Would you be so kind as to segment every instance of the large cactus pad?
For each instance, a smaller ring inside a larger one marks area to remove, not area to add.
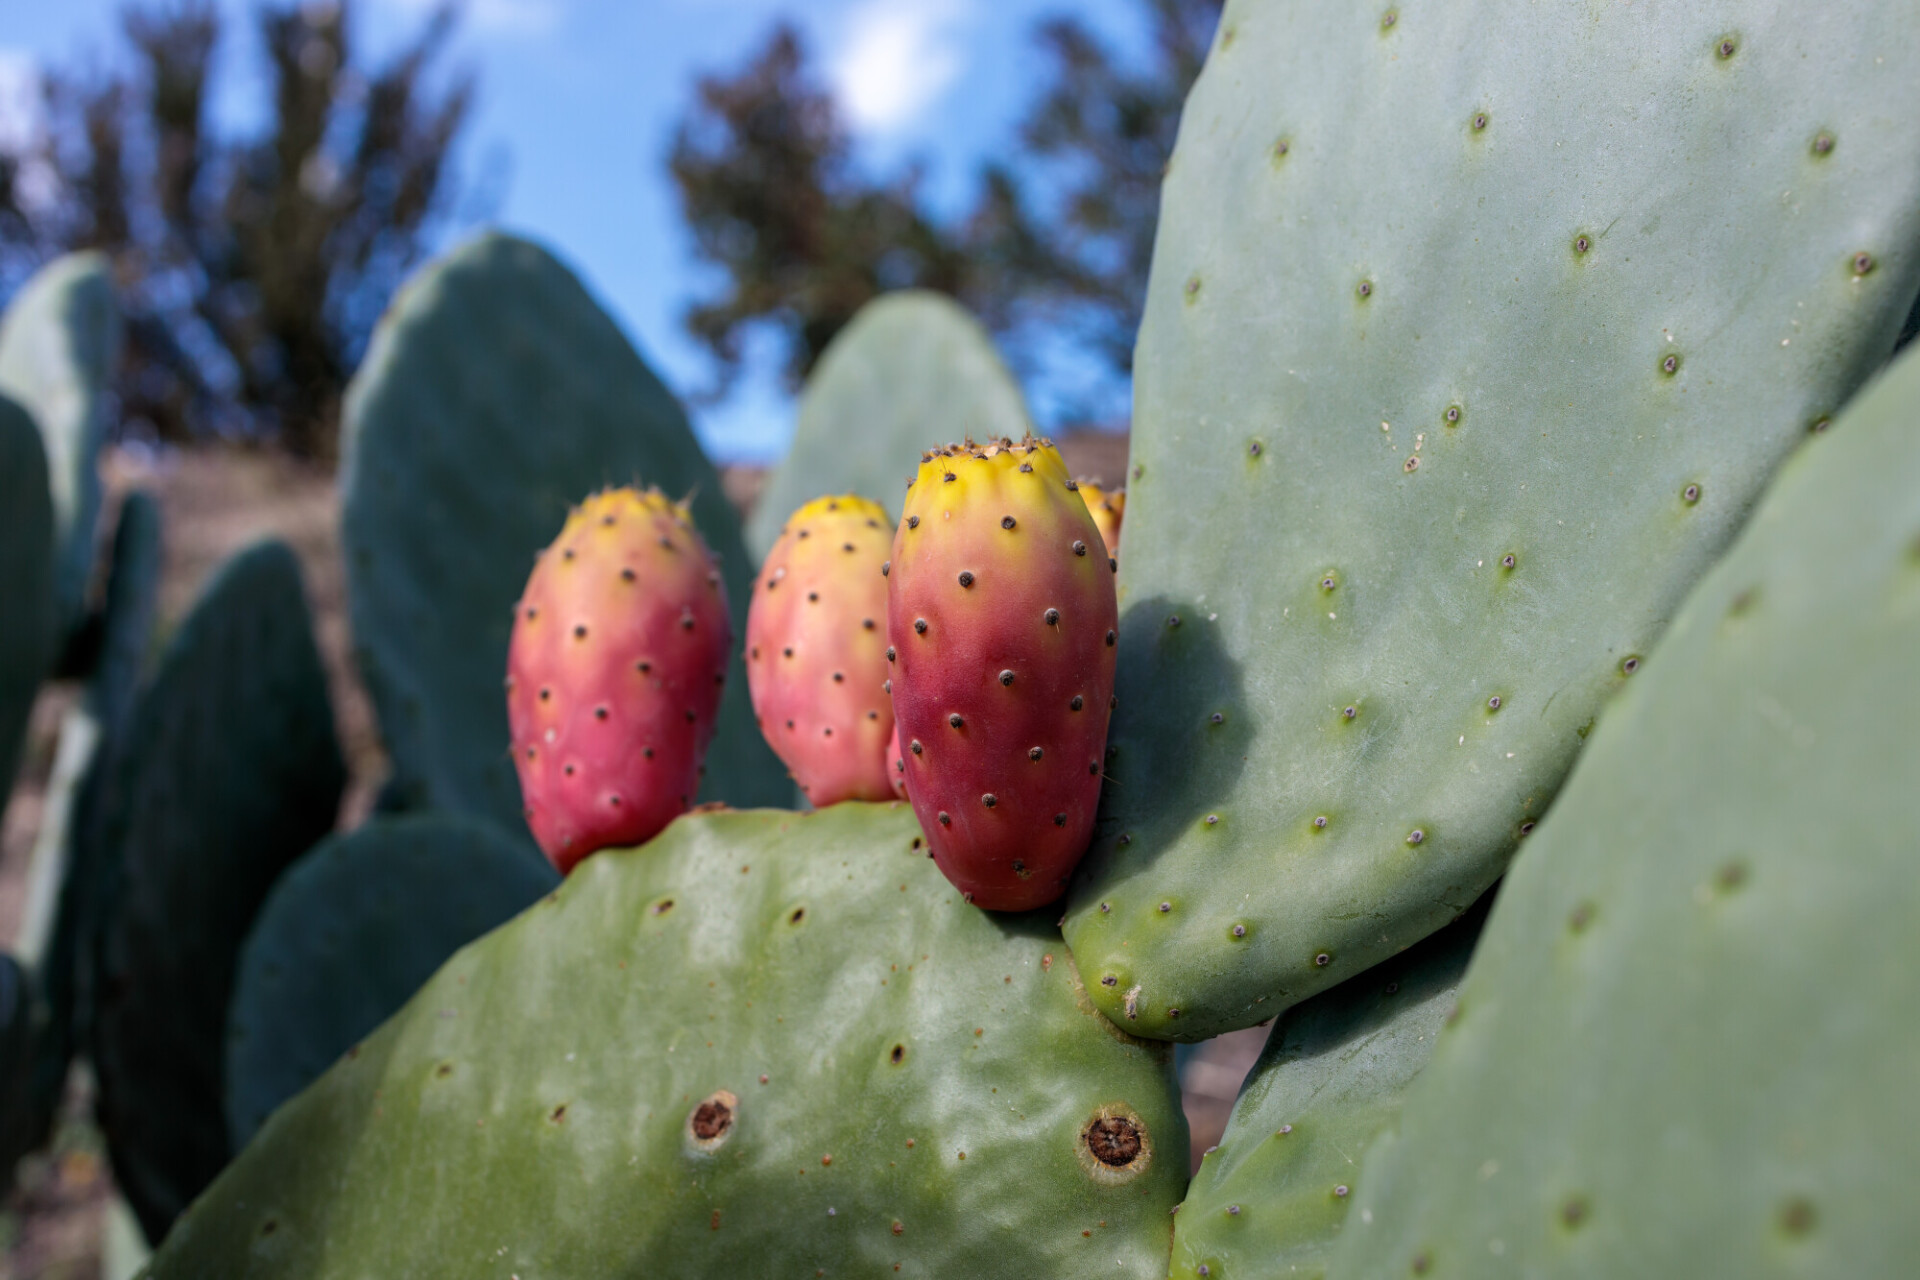
[[[13,402],[0,395],[0,594],[4,594],[4,624],[0,624],[0,801],[10,791],[27,722],[42,679],[52,662],[55,611],[53,579],[54,517],[48,489],[48,467],[42,443],[31,419]]]
[[[1919,830],[1920,646],[1920,359],[1908,356],[1785,470],[1738,544],[1685,604],[1634,687],[1610,708],[1552,813],[1515,863],[1460,992],[1459,1013],[1406,1102],[1396,1140],[1374,1150],[1333,1274],[1357,1277],[1891,1276],[1909,1273],[1920,1246],[1913,1196],[1920,1183],[1919,976],[1912,925],[1920,917]]]
[[[716,474],[698,447],[679,405],[571,272],[533,243],[487,234],[431,265],[405,286],[382,323],[347,398],[343,528],[351,618],[362,666],[394,764],[397,799],[406,807],[434,807],[489,816],[509,832],[525,832],[519,790],[510,756],[504,678],[511,614],[536,556],[559,532],[572,504],[606,485],[653,484],[677,498],[690,496],[693,519],[722,565],[737,632],[743,631],[752,570]],[[739,804],[785,802],[792,790],[754,725],[743,668],[736,660],[708,761],[707,796]]]
[[[1177,1280],[1272,1280],[1323,1276],[1361,1179],[1360,1157],[1375,1137],[1397,1116],[1409,1085],[1429,1060],[1486,917],[1488,896],[1464,917],[1403,953],[1283,1014],[1242,1090],[1220,1143],[1202,1162],[1178,1214],[1170,1275]]]
[[[566,1276],[800,1276],[1163,1277],[1173,1205],[1186,1178],[1186,1135],[1166,1049],[1121,1035],[1092,1011],[1049,917],[991,917],[963,903],[927,858],[910,810],[848,802],[808,816],[767,811],[683,817],[648,847],[589,858],[551,898],[456,955],[399,1015],[276,1115],[179,1225],[153,1263],[152,1277]]]
[[[106,800],[105,864],[120,868],[99,943],[93,1052],[101,1086],[99,1117],[108,1138],[116,1180],[151,1239],[158,1240],[174,1217],[226,1162],[230,1148],[221,1106],[227,1003],[242,941],[275,876],[332,828],[346,776],[296,560],[286,545],[268,541],[242,552],[223,566],[175,635],[134,711]]]
[[[56,592],[62,629],[75,625],[84,608],[94,560],[95,529],[102,498],[96,457],[108,427],[106,396],[119,353],[121,322],[107,259],[96,251],[60,256],[23,284],[0,319],[0,390],[28,408],[45,440],[56,528]]]
[[[1861,0],[1809,10],[1797,0],[1569,5],[1519,0],[1332,6],[1307,0],[1233,0],[1185,113],[1171,167],[1138,357],[1117,716],[1106,809],[1065,933],[1102,1009],[1139,1034],[1186,1039],[1256,1022],[1383,959],[1456,915],[1492,881],[1561,782],[1602,700],[1628,680],[1688,588],[1725,547],[1776,464],[1884,360],[1920,283],[1920,35],[1909,0]]]
[[[825,494],[857,493],[899,512],[904,482],[915,474],[922,451],[932,446],[967,439],[1022,438],[1030,426],[1022,394],[981,325],[949,297],[925,290],[887,294],[865,307],[825,351],[801,398],[798,423],[787,457],[770,479],[747,526],[747,542],[756,559],[766,556],[789,516],[804,503]]]
[[[373,820],[349,835],[327,839],[306,854],[277,882],[254,923],[240,960],[228,1017],[225,1093],[228,1128],[236,1148],[245,1145],[273,1110],[321,1075],[339,1056],[390,1016],[461,946],[502,923],[554,887],[559,875],[482,821],[450,815],[433,814]]]

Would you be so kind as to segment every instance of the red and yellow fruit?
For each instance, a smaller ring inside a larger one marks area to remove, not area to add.
[[[1002,442],[985,446],[950,447],[927,455],[908,491],[904,519],[896,530],[888,584],[888,636],[894,653],[892,691],[909,795],[938,866],[975,904],[995,910],[1028,910],[1055,900],[1088,844],[1100,794],[1104,746],[1112,705],[1117,617],[1113,570],[1098,529],[1056,449],[1047,441]]]
[[[886,693],[886,578],[881,574],[890,546],[890,524],[883,507],[857,495],[818,498],[792,514],[756,578],[747,627],[747,670],[753,705],[762,732],[814,806],[823,807],[845,800],[883,800],[893,797],[887,749],[894,715]]]
[[[573,510],[555,542],[539,558],[516,610],[508,661],[507,695],[511,735],[527,821],[540,847],[563,873],[600,848],[643,843],[691,806],[714,728],[733,634],[717,564],[680,504],[655,491],[626,488],[598,493]]]

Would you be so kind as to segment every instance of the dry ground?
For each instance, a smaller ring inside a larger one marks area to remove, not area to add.
[[[366,813],[386,767],[371,709],[352,667],[338,539],[338,509],[332,474],[271,453],[223,448],[172,451],[159,455],[123,450],[108,452],[103,465],[111,509],[129,489],[153,491],[162,508],[165,550],[160,606],[162,635],[179,622],[210,572],[229,554],[257,538],[275,536],[288,542],[300,558],[332,689],[335,714],[352,781],[342,809],[342,826],[352,826]],[[101,1225],[111,1189],[97,1135],[84,1121],[86,1082],[76,1076],[75,1093],[51,1155],[32,1158],[21,1169],[17,1188],[0,1209],[0,1280],[91,1280],[101,1274]],[[24,773],[0,822],[0,939],[10,943],[17,931],[29,856],[61,716],[77,693],[70,685],[45,690],[34,712]],[[1265,1033],[1255,1030],[1209,1043],[1189,1066],[1187,1105],[1196,1156],[1217,1141],[1238,1085],[1257,1053]],[[1121,483],[1126,469],[1126,436],[1082,432],[1059,441],[1075,474]],[[744,512],[760,492],[764,471],[732,467],[722,474],[727,494]]]

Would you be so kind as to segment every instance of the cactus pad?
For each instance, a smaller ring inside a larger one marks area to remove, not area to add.
[[[1025,436],[1029,422],[1022,394],[982,325],[951,299],[938,293],[914,290],[884,295],[862,309],[824,352],[801,397],[798,423],[787,457],[771,477],[747,526],[747,542],[757,562],[772,548],[791,512],[822,494],[856,493],[898,510],[904,480],[913,475],[923,449],[942,441]]]
[[[1002,1277],[1163,1277],[1172,1207],[1186,1178],[1186,1135],[1166,1048],[1128,1038],[1094,1015],[1049,918],[994,918],[965,905],[929,862],[908,807],[850,802],[807,815],[766,811],[685,816],[642,851],[610,851],[585,861],[553,896],[455,956],[397,1017],[281,1110],[181,1222],[153,1262],[152,1277],[569,1276],[872,1275]]]
[[[364,674],[394,763],[397,798],[408,805],[484,814],[512,833],[525,829],[502,694],[512,612],[537,553],[558,535],[572,505],[607,485],[654,484],[676,499],[689,497],[693,521],[721,563],[736,632],[743,627],[751,572],[733,514],[677,403],[576,278],[544,249],[497,233],[481,237],[428,267],[403,288],[381,325],[347,397],[343,527],[351,620]],[[734,662],[709,758],[706,796],[740,804],[785,802],[791,789],[753,724],[743,667]]]
[[[11,789],[27,724],[41,681],[52,663],[55,625],[53,573],[54,517],[49,495],[47,462],[41,439],[27,413],[0,394],[0,596],[6,600],[6,622],[0,626],[0,801]]]
[[[100,1080],[99,1116],[109,1143],[117,1183],[153,1240],[225,1163],[230,1151],[223,1114],[223,1062],[228,1001],[244,935],[276,875],[332,828],[345,780],[327,690],[294,555],[282,544],[268,541],[242,552],[224,565],[169,643],[152,683],[135,706],[107,799],[105,846],[120,871],[100,939],[93,1053]]]
[[[1408,1097],[1394,1138],[1372,1151],[1335,1276],[1891,1276],[1908,1272],[1920,1246],[1912,1189],[1920,1184],[1920,1096],[1912,1086],[1920,1051],[1920,967],[1911,956],[1920,900],[1913,833],[1920,825],[1914,763],[1920,748],[1920,446],[1920,360],[1908,355],[1787,466],[1735,547],[1690,596],[1633,686],[1607,712],[1552,812],[1515,862],[1460,991],[1459,1014]]]
[[[95,556],[95,530],[102,498],[96,458],[108,427],[106,396],[119,354],[121,322],[107,258],[97,252],[60,256],[23,284],[0,319],[0,392],[16,399],[33,417],[45,441],[56,526],[56,591],[62,631],[76,625],[84,610]]]
[[[1233,0],[1185,112],[1170,169],[1138,352],[1112,775],[1087,874],[1073,893],[1065,933],[1101,1008],[1140,1035],[1190,1039],[1253,1023],[1371,966],[1457,915],[1492,882],[1559,785],[1603,700],[1627,683],[1687,590],[1725,548],[1776,465],[1883,362],[1920,284],[1920,40],[1908,0],[1872,0],[1809,11],[1800,3],[1540,5],[1528,0],[1368,6]]]
[[[1261,1280],[1322,1275],[1360,1181],[1359,1156],[1399,1111],[1406,1089],[1429,1059],[1486,916],[1487,896],[1461,919],[1403,953],[1281,1015],[1238,1100],[1219,1146],[1204,1158],[1178,1214],[1170,1275],[1176,1280]]]
[[[235,1148],[244,1147],[272,1111],[307,1085],[402,1006],[454,951],[510,918],[558,884],[558,876],[484,822],[450,815],[422,815],[373,821],[347,836],[328,839],[307,853],[275,884],[248,937],[237,974],[228,1021],[226,1115]]]

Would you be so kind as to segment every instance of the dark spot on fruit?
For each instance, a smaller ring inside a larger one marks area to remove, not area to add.
[[[956,474],[951,472],[945,472],[943,478],[944,482],[952,482],[956,480]]]
[[[819,600],[819,592],[808,592],[808,601],[811,603],[817,603]]]
[[[957,713],[951,713],[948,720],[950,727],[955,729],[959,729],[963,727],[964,723],[963,717]]]
[[[937,816],[938,822],[944,826],[951,826],[951,821],[950,815],[944,811],[940,811]]]
[[[594,712],[596,719],[603,721],[609,718],[610,711],[604,706],[596,708]]]
[[[958,582],[964,589],[972,586],[975,579],[974,574],[970,571],[962,571],[958,576]]]
[[[836,672],[832,673],[832,681],[838,683],[843,683],[845,678],[843,672]]]
[[[1004,517],[1001,522],[1002,529],[1011,530],[1016,527],[1016,519],[1009,515]]]
[[[1009,669],[1003,670],[999,673],[999,681],[1004,687],[1011,686],[1015,680],[1015,673]]]
[[[924,618],[914,620],[914,629],[916,633],[924,635],[928,628],[928,624]]]
[[[1048,608],[1043,615],[1043,620],[1046,625],[1052,626],[1057,625],[1060,619],[1060,611],[1056,608]]]
[[[1067,820],[1067,815],[1064,813],[1057,813],[1054,817],[1054,824],[1058,827],[1065,827]]]
[[[984,793],[981,798],[982,802],[985,807],[990,809],[996,807],[998,802],[996,796],[992,793]]]
[[[1075,695],[1070,702],[1070,710],[1075,711],[1079,711],[1083,709],[1084,703],[1083,697],[1079,695]]]
[[[896,662],[896,651],[893,646],[889,646],[886,651],[886,658],[889,663]]]
[[[790,646],[783,649],[783,657],[790,658],[794,657],[794,649]]]
[[[623,568],[621,571],[621,577],[623,581],[630,583],[636,581],[637,576],[634,570],[630,568]]]
[[[1072,545],[1073,553],[1077,556],[1085,557],[1087,551],[1085,541],[1075,540]]]
[[[1044,754],[1043,750],[1040,746],[1031,747],[1028,753],[1029,760],[1038,761],[1042,759]]]
[[[910,749],[913,754],[918,755],[923,754],[923,747],[920,741],[916,739],[911,742]]]
[[[575,772],[575,766],[570,763],[565,765],[563,771],[566,776],[573,776]]]
[[[1143,1139],[1138,1125],[1127,1117],[1107,1116],[1094,1119],[1083,1132],[1083,1140],[1091,1154],[1104,1165],[1114,1168],[1127,1168],[1138,1158],[1143,1148]]]
[[[551,692],[549,688],[542,688],[539,693],[539,699],[542,701],[549,701],[551,697]]]
[[[584,624],[577,624],[572,632],[577,639],[584,639],[589,631]]]

